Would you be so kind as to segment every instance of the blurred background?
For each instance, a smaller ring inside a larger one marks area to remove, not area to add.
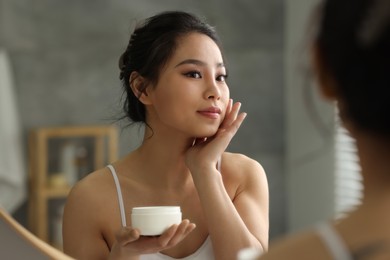
[[[242,110],[247,112],[248,116],[228,150],[245,154],[257,160],[263,165],[268,177],[270,193],[270,240],[293,230],[309,225],[320,219],[334,214],[334,174],[328,174],[333,171],[334,155],[332,142],[333,111],[330,105],[322,104],[315,108],[320,120],[324,121],[329,135],[323,135],[308,115],[303,96],[303,87],[307,79],[301,62],[305,60],[305,53],[309,47],[305,42],[311,10],[318,1],[314,0],[248,0],[239,1],[227,0],[201,0],[193,1],[171,0],[160,1],[154,0],[71,1],[49,0],[0,0],[0,50],[6,54],[8,67],[3,74],[11,78],[7,83],[12,92],[14,103],[7,109],[1,123],[4,127],[12,112],[18,116],[17,126],[20,131],[21,143],[21,159],[24,164],[26,177],[29,166],[28,159],[28,134],[33,129],[43,127],[117,124],[119,131],[119,157],[139,145],[141,134],[137,127],[125,128],[125,122],[114,122],[121,113],[121,98],[122,92],[117,63],[120,55],[124,50],[136,22],[163,10],[184,10],[203,16],[211,25],[215,26],[222,40],[227,59],[229,74],[228,83],[234,100],[243,102]],[[28,192],[12,205],[12,213],[18,221],[27,226]],[[313,179],[313,183],[306,184],[307,179]],[[314,193],[308,197],[307,189]],[[13,175],[11,171],[2,175]],[[323,197],[330,203],[322,202]]]

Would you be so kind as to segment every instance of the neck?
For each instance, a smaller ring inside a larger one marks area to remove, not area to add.
[[[175,133],[167,131],[166,132],[158,131],[153,132],[149,129],[145,131],[144,138],[142,144],[139,148],[138,151],[142,154],[150,158],[159,159],[166,165],[177,165],[179,162],[184,161],[184,157],[187,150],[192,145],[193,139],[176,132]],[[158,160],[155,161],[158,162]]]
[[[188,182],[191,178],[190,173],[185,163],[185,154],[192,143],[192,138],[187,138],[176,133],[166,133],[162,134],[160,130],[153,133],[149,131],[145,131],[145,135],[144,140],[140,147],[137,149],[132,154],[133,161],[137,162],[142,170],[142,175],[150,177],[149,180],[166,189],[170,187],[174,188]]]

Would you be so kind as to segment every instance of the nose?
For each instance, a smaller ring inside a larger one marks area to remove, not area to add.
[[[208,99],[212,99],[219,100],[221,97],[221,91],[217,84],[216,84],[215,80],[211,80],[213,81],[209,83],[206,91],[205,92],[205,97]]]

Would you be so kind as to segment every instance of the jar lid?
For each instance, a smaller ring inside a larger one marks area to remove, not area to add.
[[[136,207],[132,208],[132,214],[159,214],[176,213],[180,213],[180,206],[151,206],[147,207]]]

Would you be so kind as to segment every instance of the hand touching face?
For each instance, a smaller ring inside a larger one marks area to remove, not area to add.
[[[233,105],[233,100],[230,100],[227,109],[225,118],[214,136],[207,138],[202,138],[196,139],[193,146],[187,151],[186,158],[186,163],[192,173],[193,177],[204,172],[204,169],[209,169],[214,168],[229,144],[241,125],[246,116],[246,113],[238,113],[242,104],[238,102]]]

